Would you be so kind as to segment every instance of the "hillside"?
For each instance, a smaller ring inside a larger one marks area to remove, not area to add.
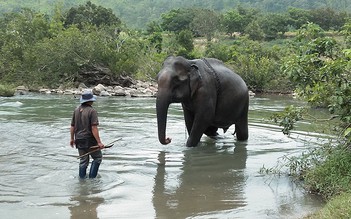
[[[290,7],[309,9],[328,7],[338,10],[343,10],[351,13],[351,0],[278,0],[223,0],[91,0],[91,2],[97,5],[100,5],[106,8],[111,8],[120,19],[130,27],[137,28],[144,28],[147,23],[159,19],[160,15],[172,9],[182,7],[197,7],[206,8],[222,12],[230,9],[239,5],[246,7],[250,7],[257,8],[263,11],[272,12],[281,12],[286,10]],[[8,0],[4,1],[0,1],[0,14],[17,10],[22,7],[27,7],[32,9],[50,14],[55,5],[61,6],[65,9],[81,4],[85,4],[86,0]]]

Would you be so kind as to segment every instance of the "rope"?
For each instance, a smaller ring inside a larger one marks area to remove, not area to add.
[[[203,60],[206,65],[210,70],[210,72],[213,76],[215,79],[216,84],[215,82],[215,84],[217,92],[217,97],[220,94],[221,90],[221,86],[219,78],[217,73],[214,69],[210,64],[206,58],[201,59]]]

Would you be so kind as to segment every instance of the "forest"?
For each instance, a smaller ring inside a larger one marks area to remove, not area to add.
[[[328,8],[339,11],[351,13],[351,4],[350,0],[265,0],[184,0],[127,0],[92,0],[91,2],[97,5],[100,5],[106,8],[110,8],[119,18],[131,28],[136,28],[141,29],[145,27],[147,23],[157,20],[163,14],[173,9],[177,9],[180,5],[183,8],[196,8],[209,9],[219,13],[222,13],[238,6],[258,9],[264,12],[276,13],[277,12],[285,12],[291,7],[309,10],[323,8]],[[85,3],[85,0],[16,0],[7,0],[5,1],[0,1],[0,14],[12,11],[17,11],[24,7],[32,9],[49,14],[53,13],[53,5],[57,4],[66,9]]]
[[[105,80],[105,85],[110,85],[121,76],[144,80],[154,80],[165,58],[171,55],[180,55],[190,59],[205,57],[218,58],[244,78],[251,90],[257,93],[264,92],[288,93],[293,91],[303,98],[313,107],[328,109],[332,119],[337,120],[337,126],[332,129],[339,142],[305,154],[291,163],[295,172],[290,174],[303,179],[306,187],[328,199],[344,192],[350,192],[351,177],[348,173],[351,167],[351,75],[351,19],[348,1],[310,1],[302,7],[289,7],[281,0],[278,5],[272,1],[201,1],[208,8],[198,7],[199,1],[187,1],[190,7],[173,8],[172,4],[187,6],[181,1],[105,1],[103,5],[96,1],[80,2],[76,5],[55,4],[51,1],[39,0],[35,1],[2,1],[0,21],[0,91],[20,85],[24,85],[32,89],[40,88],[75,87],[82,82],[92,85],[81,75],[89,70],[107,69],[106,74],[110,80]],[[272,119],[282,126],[284,134],[288,134],[296,122],[305,119],[305,109],[290,107]],[[128,26],[134,21],[127,16],[139,16],[138,11],[142,8],[146,9],[143,16],[133,19],[143,20],[143,24],[136,22],[134,26]],[[135,8],[126,16],[116,10],[117,5],[126,12]],[[19,3],[30,8],[19,7]],[[295,1],[301,4],[308,1]]]

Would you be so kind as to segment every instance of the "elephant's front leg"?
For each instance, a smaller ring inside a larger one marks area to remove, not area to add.
[[[186,146],[191,147],[195,147],[199,143],[202,136],[209,125],[208,119],[203,117],[204,116],[195,116],[191,129],[190,134],[189,132],[189,137],[187,141]]]
[[[189,137],[186,143],[186,146],[189,147],[193,147],[197,146],[200,141],[201,138],[204,133],[209,126],[209,119],[204,116],[195,115],[194,117],[191,117],[191,115],[189,120],[184,123],[186,123],[189,135]]]
[[[194,120],[194,114],[190,111],[183,107],[184,116],[185,124],[187,129],[188,135],[190,135]]]

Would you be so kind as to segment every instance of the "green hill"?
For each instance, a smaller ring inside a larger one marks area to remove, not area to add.
[[[290,7],[309,9],[322,8],[328,7],[337,10],[351,12],[351,0],[267,0],[91,0],[91,2],[97,5],[100,5],[106,8],[111,8],[118,17],[130,27],[139,28],[144,28],[147,23],[151,21],[158,20],[161,14],[175,8],[184,7],[195,7],[206,8],[221,12],[226,11],[239,5],[246,7],[250,7],[257,8],[263,11],[272,12],[281,12],[286,10]],[[4,13],[18,10],[22,7],[27,7],[32,9],[50,14],[54,6],[57,5],[61,6],[65,9],[81,4],[85,4],[86,0],[5,0],[7,1],[1,0],[0,3],[0,13]]]

